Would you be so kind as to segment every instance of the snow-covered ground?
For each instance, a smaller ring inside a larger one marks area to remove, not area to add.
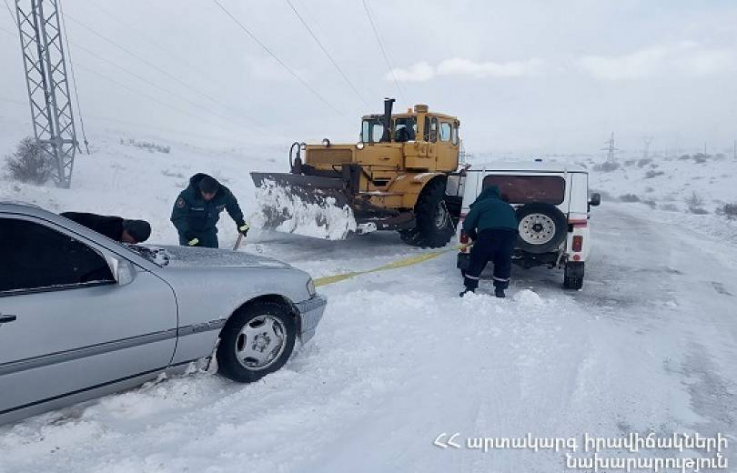
[[[565,470],[565,452],[518,450],[488,451],[436,447],[433,442],[441,433],[458,434],[457,443],[476,437],[581,437],[586,434],[613,438],[631,433],[666,435],[678,432],[728,436],[730,469],[737,463],[737,336],[734,226],[714,214],[715,205],[732,197],[725,175],[737,176],[736,166],[725,159],[710,164],[673,160],[659,166],[669,174],[645,179],[648,167],[627,166],[625,171],[592,175],[592,186],[616,197],[628,193],[653,197],[656,206],[607,200],[592,212],[593,256],[588,264],[584,291],[563,293],[559,271],[514,269],[510,298],[501,301],[489,295],[490,281],[482,281],[480,294],[459,299],[461,284],[453,251],[415,266],[361,276],[320,289],[331,299],[315,339],[296,353],[284,369],[252,385],[239,385],[207,373],[195,372],[0,428],[0,472],[201,472],[434,471],[551,473]],[[169,153],[151,152],[119,142],[121,138],[150,139],[108,132],[96,136],[93,156],[79,156],[72,191],[36,187],[0,180],[0,199],[32,201],[55,211],[84,210],[149,219],[154,225],[153,243],[176,243],[176,234],[168,219],[174,199],[192,173],[209,172],[231,187],[249,213],[256,210],[249,170],[287,170],[283,150],[204,149],[166,140],[153,140],[172,149]],[[423,251],[403,245],[396,234],[380,233],[334,242],[255,231],[244,249],[283,259],[318,276],[373,268]],[[670,197],[693,191],[705,196],[708,215],[694,215],[679,201],[675,211],[660,208]],[[233,225],[226,215],[221,222],[221,245],[226,246],[236,239]],[[626,456],[675,455],[650,451]],[[713,233],[721,221],[723,234]]]

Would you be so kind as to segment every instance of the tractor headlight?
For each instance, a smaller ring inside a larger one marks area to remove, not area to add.
[[[364,148],[365,144],[361,141],[356,144],[356,148],[359,150],[365,149]]]
[[[307,282],[307,286],[306,286],[309,296],[312,297],[316,295],[316,289],[314,283],[314,282],[311,277]]]
[[[322,141],[322,145],[326,147],[330,147],[331,143],[329,139],[328,138],[324,138]]]

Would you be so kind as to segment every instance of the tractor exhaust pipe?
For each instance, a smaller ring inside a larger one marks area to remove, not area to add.
[[[390,98],[385,98],[384,105],[384,111],[383,124],[384,128],[381,140],[381,142],[391,142],[391,120],[393,105],[396,99]]]

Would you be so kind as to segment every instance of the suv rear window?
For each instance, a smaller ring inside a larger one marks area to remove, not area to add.
[[[506,201],[512,204],[525,204],[535,202],[545,203],[553,205],[558,205],[562,203],[565,197],[565,180],[559,176],[529,176],[507,175],[487,175],[483,181],[483,189],[491,185],[496,185],[500,188],[502,195]]]

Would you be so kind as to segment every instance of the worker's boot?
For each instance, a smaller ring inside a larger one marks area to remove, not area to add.
[[[495,288],[495,296],[498,298],[504,298],[506,297],[504,289],[500,288]]]
[[[476,292],[472,289],[467,289],[469,288],[465,289],[460,293],[460,297],[464,297],[466,294],[470,293],[474,293]]]

